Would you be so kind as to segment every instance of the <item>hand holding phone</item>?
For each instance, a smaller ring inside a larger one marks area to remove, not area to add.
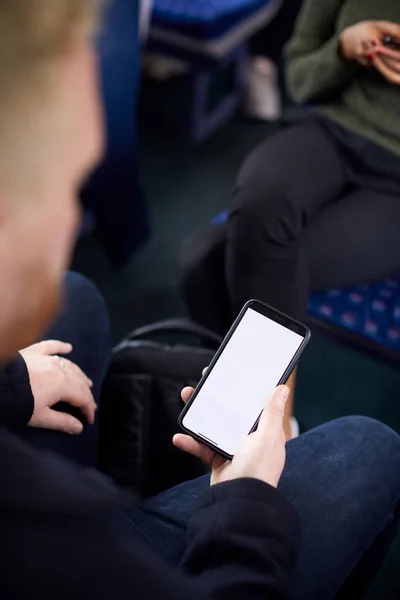
[[[394,50],[394,46],[400,39],[400,25],[387,21],[378,21],[366,20],[360,21],[344,29],[339,35],[339,41],[340,55],[346,60],[355,61],[365,67],[369,67],[376,56],[377,49],[389,49]]]
[[[232,461],[227,460],[207,446],[184,434],[177,434],[174,438],[174,445],[178,448],[203,460],[212,469],[211,480],[211,486],[227,481],[240,478],[253,478],[258,479],[272,486],[277,487],[285,464],[286,454],[285,447],[286,441],[283,429],[283,420],[286,401],[290,390],[285,386],[281,386],[275,389],[265,405],[257,430],[243,440]],[[193,388],[185,388],[182,393],[183,402],[188,402],[193,392]]]
[[[223,456],[230,459],[234,456],[244,438],[256,428],[259,417],[265,405],[265,399],[273,388],[287,381],[310,337],[310,331],[302,324],[258,301],[252,300],[246,304],[220,347],[207,371],[194,392],[178,420],[180,427],[188,434]]]

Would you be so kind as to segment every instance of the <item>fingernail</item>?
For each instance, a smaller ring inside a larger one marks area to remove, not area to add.
[[[371,53],[369,53],[368,56],[368,60],[371,62],[373,62],[374,58],[374,55]]]
[[[377,46],[378,44],[379,43],[375,40],[372,40],[372,44],[373,46]]]

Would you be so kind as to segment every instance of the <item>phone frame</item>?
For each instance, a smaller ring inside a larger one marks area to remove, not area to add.
[[[311,338],[311,333],[308,327],[298,321],[260,301],[253,299],[246,303],[235,320],[210,364],[195,389],[191,397],[182,411],[178,418],[178,425],[184,432],[226,458],[231,461],[233,456],[223,450],[210,440],[188,429],[184,426],[183,421],[191,406],[196,399],[206,381],[243,318],[248,309],[252,309],[275,322],[304,337],[303,341],[287,367],[277,385],[286,383],[294,369]],[[261,411],[248,435],[257,429],[258,424],[262,411]]]

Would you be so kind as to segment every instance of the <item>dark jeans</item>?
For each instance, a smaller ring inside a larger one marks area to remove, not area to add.
[[[378,568],[395,531],[390,531],[395,512],[400,495],[400,438],[383,424],[364,417],[347,417],[329,423],[305,434],[287,444],[287,464],[279,487],[297,509],[302,521],[302,550],[297,579],[295,598],[305,600],[330,600],[369,548],[372,555],[367,558]],[[208,476],[183,484],[129,510],[128,516],[138,536],[145,539],[150,546],[174,565],[178,565],[185,547],[185,528],[196,498],[209,483]],[[374,573],[369,571],[368,582],[372,581]],[[383,531],[383,544],[379,538]]]
[[[385,529],[385,550],[393,528],[393,521],[400,494],[400,438],[386,426],[370,419],[359,417],[350,417],[331,422],[287,444],[287,465],[280,484],[281,490],[295,505],[301,517],[303,529],[303,544],[296,589],[296,598],[307,600],[323,600],[331,598],[371,545],[374,552],[374,564],[379,563],[383,550],[374,544]],[[110,354],[109,326],[105,305],[95,288],[86,279],[70,274],[67,279],[66,306],[50,336],[73,342],[75,347],[73,357],[95,382],[95,393],[97,397]],[[148,544],[171,563],[177,565],[185,547],[185,527],[197,496],[210,483],[206,477],[185,483],[156,497],[131,507],[123,515],[127,527],[137,539]],[[90,464],[96,452],[95,428],[87,427],[81,437],[75,437],[43,431],[29,431],[26,435],[38,445],[51,448],[71,458]]]
[[[321,117],[312,116],[301,122],[291,126],[264,142],[249,156],[240,172],[234,194],[233,208],[227,228],[226,259],[226,273],[231,304],[235,314],[249,298],[256,297],[297,318],[304,316],[309,291],[368,281],[394,273],[400,269],[400,159],[383,149]]]

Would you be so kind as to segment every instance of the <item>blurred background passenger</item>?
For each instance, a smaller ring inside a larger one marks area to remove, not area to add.
[[[300,320],[304,318],[310,290],[321,290],[375,280],[400,270],[400,88],[400,53],[395,43],[400,40],[400,4],[394,0],[382,0],[378,8],[373,0],[305,0],[294,35],[287,49],[287,82],[291,97],[303,107],[285,120],[283,130],[269,138],[251,153],[240,171],[234,191],[229,222],[215,234],[226,257],[220,271],[225,269],[226,305],[213,319],[222,334],[231,319],[249,298],[256,297]],[[292,405],[289,401],[285,428],[288,439],[299,432],[296,422],[291,419]],[[213,307],[208,303],[203,309],[211,315]],[[227,321],[222,323],[221,314],[227,314]],[[294,376],[289,384],[294,388]]]

